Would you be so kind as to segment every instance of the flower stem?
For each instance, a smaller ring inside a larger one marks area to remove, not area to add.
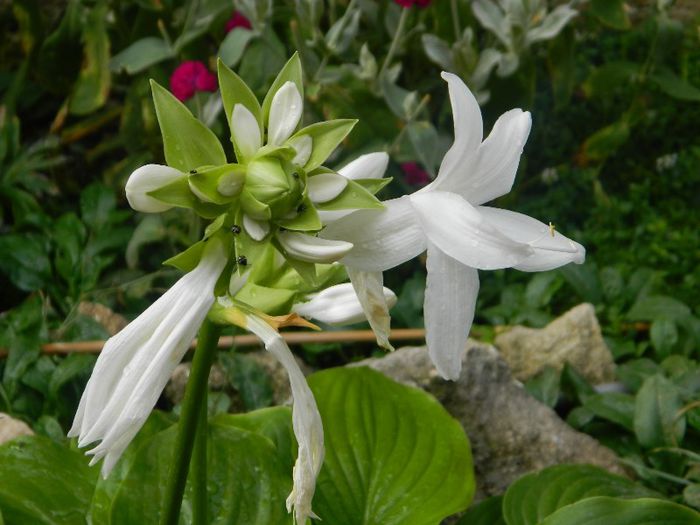
[[[206,404],[209,372],[213,363],[221,329],[205,318],[200,331],[182,408],[172,465],[165,494],[164,506],[160,521],[161,525],[177,525],[190,462],[195,444],[195,437],[199,434],[198,444],[195,458],[197,466],[194,472],[193,485],[194,502],[193,507],[193,525],[206,525],[206,462],[201,462],[201,455],[206,456]]]
[[[410,9],[404,7],[400,16],[398,24],[387,54],[377,77],[379,79],[381,79],[386,70],[390,65],[398,46],[398,44],[403,34]]]

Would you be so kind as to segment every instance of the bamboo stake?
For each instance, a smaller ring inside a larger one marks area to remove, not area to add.
[[[346,330],[342,331],[310,332],[293,332],[281,333],[288,344],[327,343],[358,343],[375,341],[375,334],[370,330]],[[74,353],[99,353],[104,345],[105,341],[83,341],[81,342],[63,342],[49,343],[42,345],[42,353],[49,355],[64,355]],[[220,338],[218,344],[218,348],[239,347],[248,347],[262,344],[256,336],[247,334],[236,336],[224,336]],[[397,329],[391,331],[390,339],[396,341],[423,341],[425,337],[425,329]],[[0,358],[7,357],[8,353],[6,349],[0,349]],[[196,347],[196,340],[191,343],[191,348]]]

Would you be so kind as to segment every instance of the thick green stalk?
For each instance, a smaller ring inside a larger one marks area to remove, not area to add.
[[[183,402],[172,465],[167,485],[164,506],[160,521],[161,525],[177,525],[196,435],[201,434],[199,441],[198,456],[203,453],[206,458],[206,404],[209,372],[213,363],[221,328],[206,319],[200,329],[197,345]],[[192,479],[195,501],[193,507],[193,524],[198,525],[206,525],[206,465],[200,463],[200,457],[196,457],[198,465],[196,479]],[[203,495],[205,501],[203,506],[200,499]]]

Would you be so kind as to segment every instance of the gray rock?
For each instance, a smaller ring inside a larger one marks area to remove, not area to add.
[[[477,499],[501,493],[514,481],[528,472],[563,463],[583,463],[596,465],[618,474],[624,474],[614,453],[589,436],[576,431],[559,418],[553,410],[531,397],[519,382],[514,380],[507,365],[492,346],[470,341],[464,355],[462,375],[456,382],[443,380],[436,372],[430,361],[425,347],[409,347],[398,350],[384,357],[365,360],[356,364],[369,366],[402,383],[423,389],[434,395],[453,416],[460,421],[471,441],[477,481]]]
[[[568,362],[591,383],[596,384],[610,382],[615,379],[615,365],[611,354],[602,337],[601,330],[592,305],[585,303],[573,308],[540,330],[517,326],[495,337],[495,345],[511,369],[513,376],[522,381],[526,380],[537,374],[546,366],[552,366],[559,370]]]
[[[15,419],[4,413],[0,413],[0,445],[19,437],[24,436],[34,435],[34,433],[28,425],[22,421]]]

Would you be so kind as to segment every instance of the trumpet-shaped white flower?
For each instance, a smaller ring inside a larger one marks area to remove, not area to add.
[[[292,416],[293,428],[298,445],[298,455],[293,470],[293,488],[286,501],[288,511],[293,513],[297,524],[305,524],[308,517],[317,518],[311,507],[317,478],[324,460],[324,442],[322,420],[312,393],[291,351],[280,334],[262,318],[250,313],[244,314],[245,328],[259,337],[269,352],[275,356],[285,369],[289,377],[293,399]]]
[[[477,269],[496,269],[510,267],[527,271],[548,270],[571,262],[582,263],[585,256],[585,248],[555,231],[552,227],[519,213],[483,206],[483,203],[508,193],[513,184],[522,150],[530,130],[531,121],[529,113],[516,109],[507,112],[498,119],[490,135],[482,143],[482,120],[478,103],[464,83],[454,74],[442,73],[448,84],[454,119],[455,142],[443,159],[436,180],[414,194],[385,202],[385,210],[361,210],[329,225],[322,233],[323,237],[351,242],[355,247],[340,261],[350,268],[349,274],[354,283],[362,281],[357,293],[369,317],[382,318],[389,314],[379,303],[382,271],[402,263],[427,250],[427,279],[424,310],[428,351],[439,372],[446,378],[457,379],[461,368],[461,357],[473,316],[479,284]]]
[[[312,318],[330,325],[343,325],[357,323],[367,319],[359,299],[351,283],[343,283],[325,289],[308,297],[306,302],[298,303],[293,306],[293,311],[304,317]],[[383,286],[383,300],[390,309],[397,303],[397,298],[393,291]]]
[[[172,373],[186,352],[214,301],[214,286],[226,264],[227,257],[223,244],[212,237],[198,266],[187,274],[137,318],[105,344],[81,399],[69,436],[78,436],[80,447],[99,441],[101,442],[87,454],[93,455],[91,465],[103,458],[102,475],[107,476],[123,452],[145,422]]]

